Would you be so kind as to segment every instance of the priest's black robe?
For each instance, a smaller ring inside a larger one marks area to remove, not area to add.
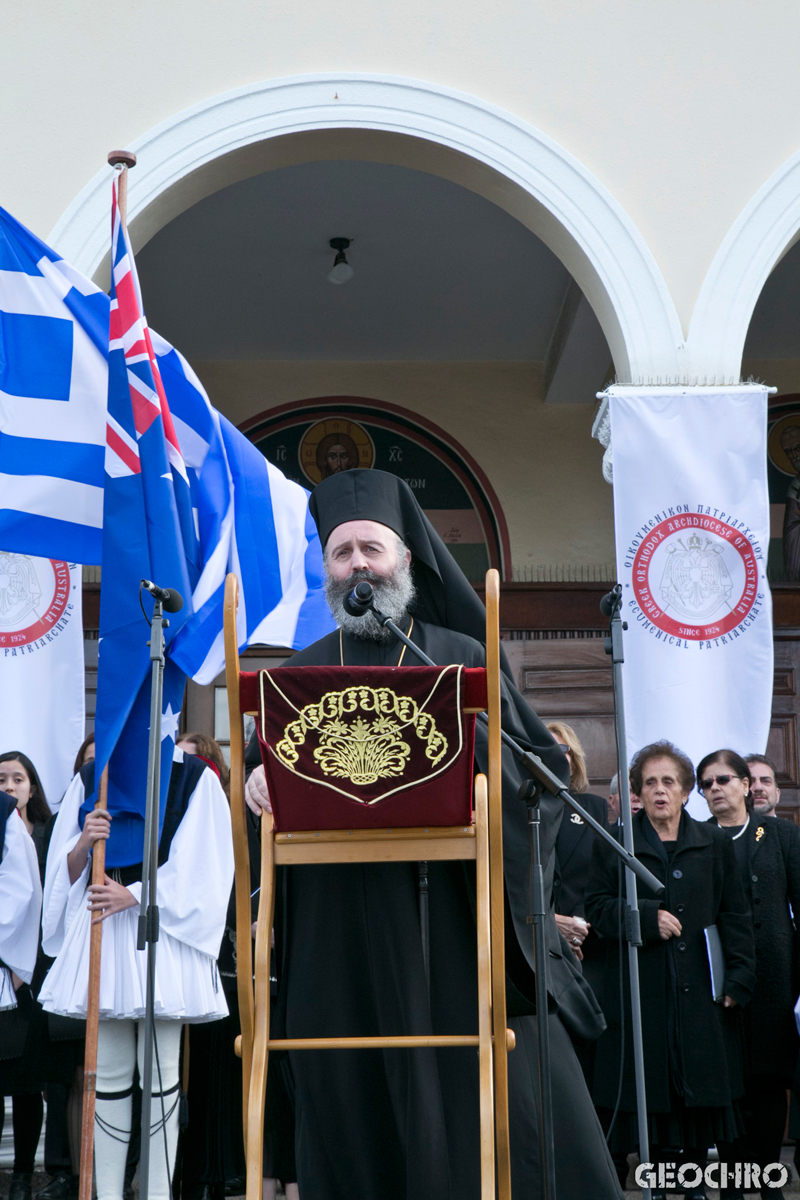
[[[424,978],[415,863],[300,866],[282,870],[276,921],[280,981],[272,1036],[303,1037],[477,1032],[477,1009],[474,863],[440,862],[429,867],[430,1000]],[[320,1200],[479,1200],[478,1056],[471,1049],[291,1052],[296,1098],[296,1155],[300,1195]],[[550,1015],[558,1200],[616,1200],[622,1193],[569,1036],[596,1038],[604,1027],[602,1015],[551,915],[548,926]],[[512,1186],[515,1197],[531,1200],[539,1195],[538,1121],[535,1084],[536,1048],[533,959],[529,910],[529,841],[526,806],[516,798],[521,776],[512,756],[504,749],[503,784],[508,1013],[518,1044],[509,1056]],[[397,665],[402,647],[396,639],[381,643],[341,635],[336,631],[291,657],[291,665],[344,665]],[[565,780],[568,770],[562,751],[510,683],[502,679],[503,727]],[[485,665],[484,647],[470,636],[416,619],[411,637],[437,664]],[[561,817],[561,801],[546,796],[542,802],[542,840],[546,896],[552,893],[553,851]],[[478,722],[475,754],[479,769],[486,770],[486,731]],[[250,768],[261,761],[254,737],[246,755]],[[407,650],[402,664],[416,665]]]

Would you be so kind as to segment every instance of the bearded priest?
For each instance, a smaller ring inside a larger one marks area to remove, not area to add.
[[[474,863],[432,861],[429,866],[430,990],[426,983],[418,907],[416,863],[336,864],[282,868],[276,922],[279,983],[273,1037],[391,1035],[448,1032],[477,1033],[477,1009]],[[324,1200],[476,1200],[480,1195],[478,1057],[474,1049],[289,1052],[296,1106],[296,1156],[299,1195]],[[327,600],[339,628],[291,658],[292,665],[420,665],[412,653],[370,614],[356,618],[345,612],[344,599],[360,579],[372,583],[376,604],[437,664],[485,665],[485,609],[403,480],[378,470],[357,469],[335,474],[317,485],[309,503],[324,549]],[[596,1039],[606,1024],[574,956],[559,935],[551,910],[548,924],[551,1058],[558,1200],[618,1200],[622,1193],[570,1039]],[[522,776],[514,758],[503,749],[503,816],[508,1016],[517,1044],[508,1058],[513,1194],[528,1200],[539,1195],[534,958],[528,908],[530,858],[526,806],[517,798]],[[566,784],[570,773],[564,754],[516,688],[503,655],[502,725],[525,748],[535,751]],[[546,795],[541,801],[545,895],[552,893],[554,846],[562,815],[562,801]],[[247,801],[255,811],[270,804],[255,735],[248,748]],[[478,722],[475,745],[476,768],[487,770],[487,734]]]

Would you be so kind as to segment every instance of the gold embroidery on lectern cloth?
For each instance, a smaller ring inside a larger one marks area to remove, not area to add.
[[[368,785],[380,779],[403,775],[411,752],[406,737],[417,736],[425,745],[425,756],[434,768],[447,753],[448,741],[437,729],[435,721],[408,696],[400,696],[388,687],[375,688],[355,686],[342,691],[328,692],[316,703],[307,705],[299,712],[299,719],[286,726],[283,739],[275,746],[275,754],[289,769],[293,769],[299,758],[297,747],[305,743],[307,731],[312,730],[318,734],[319,744],[313,751],[313,757],[325,775],[348,779],[353,785]]]
[[[260,672],[262,738],[267,741],[265,726],[265,688],[268,684],[295,715],[268,746],[270,752],[285,768],[303,778],[357,799],[362,788],[373,794],[375,785],[385,781],[389,790],[363,797],[363,802],[370,805],[408,787],[430,780],[448,768],[461,752],[463,741],[460,707],[462,666],[447,666],[440,671],[428,695],[418,700],[384,685],[355,684],[323,693],[318,700],[300,707],[292,702],[277,682],[280,670]],[[428,707],[443,680],[456,674],[454,742],[439,727]],[[428,764],[420,774],[422,762]]]

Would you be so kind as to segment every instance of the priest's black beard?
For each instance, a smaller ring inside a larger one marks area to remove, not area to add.
[[[372,584],[376,607],[397,624],[401,622],[414,597],[415,591],[409,564],[401,560],[391,576],[378,574],[368,569],[359,569],[352,572],[343,581],[327,575],[325,587],[326,600],[337,623],[343,630],[354,637],[366,640],[385,641],[393,636],[388,628],[381,626],[370,610],[363,616],[352,616],[344,609],[344,600],[359,581],[366,580]]]

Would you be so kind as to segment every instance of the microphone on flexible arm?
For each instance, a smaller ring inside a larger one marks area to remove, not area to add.
[[[161,602],[163,609],[167,612],[178,612],[183,606],[184,601],[180,593],[174,589],[163,589],[151,581],[143,579],[141,582],[141,588],[145,589],[152,595],[154,599]]]
[[[343,607],[348,614],[355,617],[362,617],[373,608],[374,602],[373,586],[366,580],[360,580],[344,600]]]
[[[562,800],[588,824],[642,880],[657,895],[662,895],[665,886],[628,851],[617,842],[579,803],[568,791],[561,781],[534,752],[525,750],[506,731],[501,729],[501,740],[511,751],[533,780],[538,781],[538,785]],[[393,621],[378,610],[375,605],[372,585],[367,580],[360,580],[344,600],[344,608],[352,616],[364,616],[370,610],[380,624],[386,627],[422,661],[431,666],[438,665],[417,646]],[[621,589],[618,585],[604,600],[615,605],[621,601]],[[520,799],[527,799],[529,788],[527,783],[521,788]],[[478,712],[477,719],[488,725],[488,715],[484,712]]]
[[[602,597],[599,607],[602,614],[607,617],[611,617],[622,602],[622,589],[620,584],[616,584],[612,590]]]

